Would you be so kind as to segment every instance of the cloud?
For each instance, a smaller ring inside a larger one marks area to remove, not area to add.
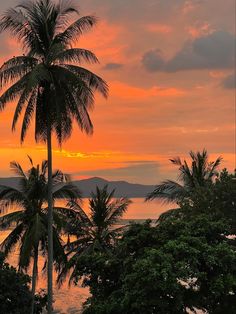
[[[223,31],[215,31],[215,32],[194,39],[194,40],[185,42],[182,48],[170,59],[166,61],[159,49],[149,51],[144,54],[141,61],[146,70],[150,72],[162,71],[167,72],[174,72],[186,70],[207,69],[221,69],[233,67],[235,55],[234,52],[235,36],[229,32]]]
[[[165,69],[164,68],[166,63],[162,55],[162,53],[160,49],[154,49],[156,50],[151,50],[145,53],[142,58],[142,63],[147,70],[151,72],[154,72]]]
[[[196,8],[198,8],[196,7],[204,2],[201,0],[186,0],[183,5],[182,13],[183,12],[185,14],[187,14],[192,11]]]
[[[163,24],[151,23],[153,24],[148,24],[146,25],[146,29],[150,32],[156,33],[167,34],[171,32],[172,32],[172,27],[169,25]]]
[[[143,88],[129,85],[119,81],[112,81],[114,82],[110,82],[110,94],[112,97],[116,97],[121,99],[136,100],[142,100],[155,97],[179,97],[185,95],[186,91],[182,89],[174,88],[176,87],[167,87],[153,86],[150,88]]]
[[[234,73],[230,75],[225,78],[224,79],[222,82],[223,87],[227,89],[235,89],[236,87],[236,80],[235,73]]]
[[[188,33],[193,39],[201,37],[206,36],[214,32],[215,30],[214,28],[213,30],[209,22],[200,23],[202,22],[198,22],[193,26],[188,26],[187,29]]]
[[[70,158],[87,159],[109,158],[110,157],[116,155],[116,152],[111,151],[107,151],[89,152],[71,151],[63,149],[53,149],[53,153],[58,154],[64,157]],[[43,150],[45,150],[44,146],[42,149]]]
[[[106,14],[108,18],[112,21],[116,21],[121,19],[130,23],[135,23],[138,21],[144,21],[148,17],[149,21],[156,21],[161,19],[165,20],[166,16],[171,16],[171,14],[177,10],[181,10],[185,0],[175,0],[173,6],[173,0],[150,0],[146,1],[142,0],[113,0],[115,1],[107,0],[103,0],[101,6],[101,0],[86,0],[84,6],[91,8],[95,7],[99,8],[104,7],[106,8]]]
[[[119,63],[108,63],[102,68],[105,70],[117,70],[123,67],[123,64]]]

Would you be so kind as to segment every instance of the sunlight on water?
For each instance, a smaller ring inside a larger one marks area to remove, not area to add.
[[[66,282],[59,288],[55,286],[54,291],[54,297],[55,301],[54,306],[56,313],[65,314],[74,314],[81,313],[82,304],[84,303],[89,295],[89,290],[80,286],[81,285],[68,287],[68,283]],[[123,218],[128,220],[131,219],[140,219],[144,220],[150,218],[157,219],[159,215],[169,209],[171,205],[162,205],[158,202],[151,202],[145,203],[143,198],[134,198],[128,210],[125,214]],[[39,259],[39,276],[38,281],[37,290],[46,289],[46,274],[42,272],[44,261],[41,256]],[[11,265],[16,266],[18,259],[18,254],[16,249],[9,257],[8,261]],[[4,239],[9,234],[10,230],[4,230],[0,232],[0,244]],[[87,213],[88,211],[88,199],[83,199],[83,207]],[[54,279],[56,279],[56,273],[54,273]],[[29,275],[31,274],[31,270],[29,270]],[[60,201],[61,205],[64,203]]]

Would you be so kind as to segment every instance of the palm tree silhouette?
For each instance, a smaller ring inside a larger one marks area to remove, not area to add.
[[[1,249],[7,256],[18,243],[19,246],[19,259],[18,264],[20,270],[27,270],[30,264],[31,257],[33,260],[32,283],[32,313],[34,313],[34,299],[38,269],[38,260],[39,250],[45,257],[48,250],[48,237],[47,228],[48,222],[47,215],[48,209],[46,205],[47,198],[48,182],[46,174],[47,172],[47,161],[43,161],[41,165],[34,166],[31,158],[29,157],[31,164],[31,168],[25,173],[19,163],[15,162],[10,162],[11,169],[18,175],[18,185],[16,189],[9,186],[0,185],[0,207],[7,210],[9,207],[18,208],[18,210],[4,215],[0,219],[0,228],[7,228],[13,225],[13,229],[7,237],[1,244]],[[70,216],[74,214],[70,208],[55,207],[53,215],[54,215],[53,235],[54,261],[58,266],[66,261],[63,245],[58,232],[67,224],[66,219],[70,220]],[[79,199],[81,195],[79,191],[59,169],[52,174],[53,192],[53,200],[64,199],[70,201]]]
[[[73,241],[69,241],[65,247],[67,251],[67,255],[71,257],[66,266],[59,276],[58,281],[60,282],[64,280],[69,270],[73,269],[70,276],[70,283],[76,276],[77,268],[80,262],[80,257],[84,254],[88,254],[94,251],[105,251],[111,249],[118,235],[123,231],[124,227],[115,226],[120,220],[122,216],[126,211],[131,202],[130,200],[125,197],[114,199],[115,190],[108,192],[108,186],[106,185],[102,188],[97,187],[95,193],[92,192],[89,201],[89,214],[86,213],[76,201],[71,201],[70,206],[77,214],[77,218],[72,225],[70,223],[70,231],[68,231],[72,236],[77,238]]]
[[[160,199],[164,202],[170,203],[173,202],[177,202],[189,196],[192,191],[197,187],[206,185],[213,182],[215,177],[218,175],[217,169],[222,159],[220,156],[214,162],[210,162],[208,154],[205,149],[201,152],[196,152],[190,151],[191,164],[189,165],[185,159],[183,163],[179,157],[170,160],[172,164],[178,166],[179,174],[179,180],[181,183],[175,182],[177,181],[167,180],[162,182],[158,185],[156,185],[155,190],[147,195],[146,200]]]
[[[4,63],[0,70],[0,88],[7,87],[6,91],[0,96],[0,110],[4,109],[7,103],[18,100],[13,118],[12,129],[15,130],[18,119],[24,110],[21,132],[21,142],[23,142],[30,124],[35,118],[35,141],[42,141],[47,143],[48,161],[48,250],[48,313],[52,313],[52,305],[53,285],[52,281],[53,245],[52,227],[53,223],[52,206],[52,133],[56,134],[59,145],[71,135],[74,118],[83,132],[92,133],[93,127],[88,112],[94,104],[94,91],[98,91],[106,98],[108,93],[108,87],[105,81],[90,71],[81,66],[81,62],[97,63],[98,59],[91,51],[79,48],[74,48],[75,41],[82,34],[96,23],[96,19],[93,15],[80,17],[70,24],[70,19],[75,15],[79,15],[78,9],[68,1],[60,1],[56,4],[53,0],[38,0],[34,2],[23,2],[15,7],[8,10],[0,20],[0,32],[8,30],[24,48],[25,54],[14,57]]]

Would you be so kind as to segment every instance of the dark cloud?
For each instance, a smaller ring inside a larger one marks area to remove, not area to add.
[[[149,51],[143,55],[142,59],[142,63],[147,70],[151,72],[155,72],[158,71],[163,70],[164,66],[165,66],[165,62],[162,55],[161,51],[158,49],[154,50]]]
[[[234,73],[230,75],[225,78],[222,82],[223,87],[227,89],[235,89],[236,87],[236,77],[235,73]]]
[[[123,67],[123,64],[117,63],[108,63],[102,68],[105,70],[117,70]]]
[[[221,69],[233,67],[235,56],[234,50],[235,40],[235,36],[229,32],[221,31],[217,31],[203,37],[197,38],[195,40],[186,42],[180,51],[175,54],[171,59],[165,61],[159,50],[152,50],[145,53],[142,58],[142,64],[148,71],[153,72],[158,71],[173,72],[185,70],[204,69]]]

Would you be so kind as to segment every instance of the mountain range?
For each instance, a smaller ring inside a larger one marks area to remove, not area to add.
[[[81,191],[84,198],[90,197],[91,192],[95,190],[97,185],[100,189],[101,188],[106,185],[108,185],[108,191],[115,189],[115,193],[114,196],[117,197],[141,198],[146,196],[150,192],[154,190],[155,186],[153,185],[145,185],[139,184],[129,183],[125,181],[110,181],[97,177],[94,177],[86,179],[73,181],[73,182]],[[0,185],[7,185],[13,187],[17,187],[19,183],[19,179],[14,177],[9,177],[7,178],[0,178]]]

